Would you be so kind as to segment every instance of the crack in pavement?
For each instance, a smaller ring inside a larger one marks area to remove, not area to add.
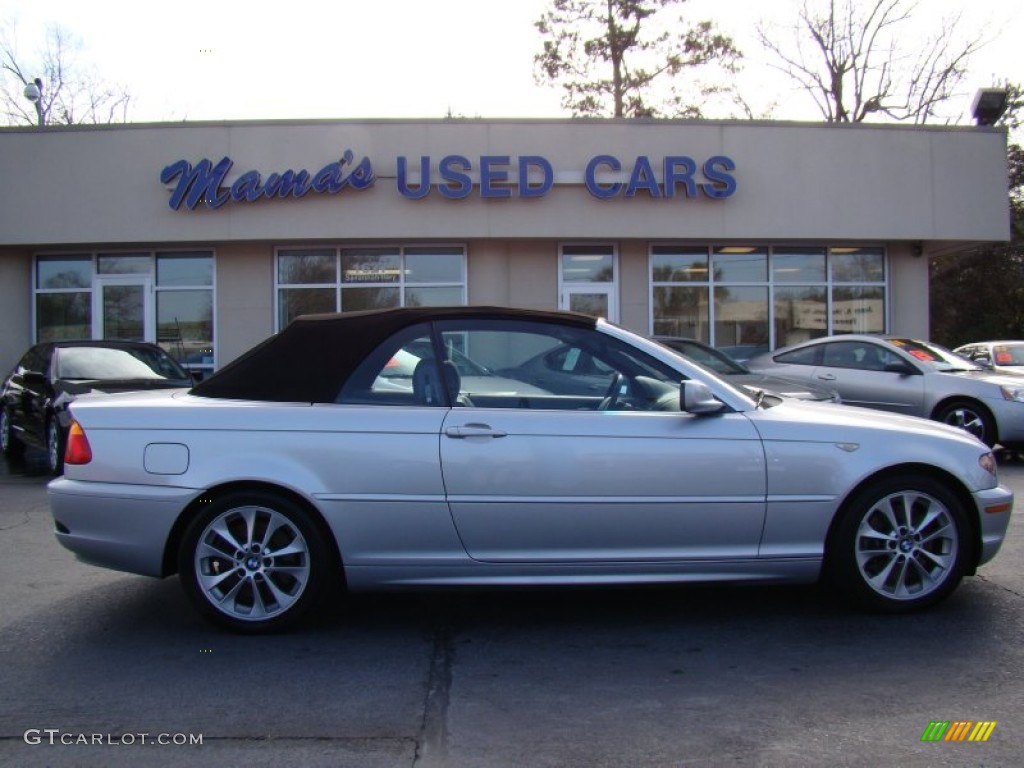
[[[417,748],[413,763],[413,768],[442,768],[447,765],[447,720],[454,656],[454,647],[450,628],[446,623],[435,629],[424,707],[424,714],[417,742]]]

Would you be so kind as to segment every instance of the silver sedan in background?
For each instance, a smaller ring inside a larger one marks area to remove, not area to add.
[[[751,369],[837,389],[845,404],[884,410],[936,420],[965,429],[991,447],[998,443],[1010,449],[1024,446],[1024,378],[993,373],[938,345],[928,342],[893,336],[845,334],[816,339],[782,348],[751,359],[747,364]]]
[[[1014,495],[998,482],[993,454],[972,436],[944,425],[825,403],[749,394],[659,344],[587,315],[502,308],[456,307],[403,309],[299,318],[283,331],[188,391],[127,395],[74,403],[63,478],[50,482],[49,497],[58,541],[87,563],[157,577],[177,574],[198,611],[222,627],[255,633],[287,626],[312,608],[333,587],[361,590],[660,584],[704,582],[812,582],[825,575],[852,601],[872,609],[899,613],[935,605],[999,551],[1009,521]],[[591,356],[607,374],[600,391],[577,385],[555,393],[515,379],[511,373],[536,355],[560,349]],[[454,361],[463,356],[502,374],[501,387],[479,386]],[[407,387],[396,388],[385,375],[411,356],[417,359]]]

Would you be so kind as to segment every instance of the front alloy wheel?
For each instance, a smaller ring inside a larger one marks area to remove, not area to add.
[[[829,556],[840,587],[853,599],[866,607],[893,612],[904,612],[932,605],[947,597],[957,586],[965,573],[973,547],[966,515],[959,500],[942,485],[927,477],[912,476],[881,481],[860,492],[847,507],[834,536]]]
[[[179,559],[180,575],[187,593],[201,613],[216,623],[234,631],[257,632],[279,629],[291,624],[318,600],[327,575],[328,551],[307,511],[290,500],[269,494],[250,493],[232,495],[210,502],[209,507],[190,526],[184,538]]]
[[[957,401],[944,406],[935,416],[935,420],[957,427],[970,433],[990,447],[996,443],[996,430],[994,420],[987,410],[980,406],[966,401]]]

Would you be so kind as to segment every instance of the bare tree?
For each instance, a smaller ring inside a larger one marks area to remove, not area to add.
[[[683,71],[692,72],[703,65],[718,64],[730,71],[740,54],[730,38],[717,32],[709,20],[688,25],[678,14],[670,18],[669,11],[686,0],[552,0],[550,7],[534,25],[544,38],[542,51],[535,56],[537,82],[560,85],[564,93],[562,103],[575,116],[650,117],[666,114],[672,116],[700,116],[700,108],[678,88],[676,78]],[[691,88],[704,96],[722,91],[722,85]]]
[[[131,96],[125,87],[105,82],[90,68],[78,61],[79,43],[65,30],[58,26],[48,27],[43,45],[34,58],[24,59],[19,56],[12,24],[0,29],[0,117],[7,125],[30,124],[61,124],[126,122]],[[25,87],[34,82],[41,83],[39,98],[35,106],[24,95]]]
[[[860,122],[871,119],[890,119],[918,124],[945,119],[940,113],[942,105],[957,95],[971,55],[984,45],[980,36],[961,39],[962,13],[942,20],[936,30],[928,33],[913,18],[919,4],[910,0],[805,0],[794,25],[785,33],[758,23],[757,34],[760,41],[780,63],[776,65],[811,96],[823,116],[829,122]]]

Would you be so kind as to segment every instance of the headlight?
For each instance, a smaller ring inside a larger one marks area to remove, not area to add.
[[[1019,402],[1024,402],[1024,387],[1014,387],[1000,386],[1000,391],[1004,399]]]
[[[990,451],[979,456],[979,464],[983,469],[994,477],[997,477],[997,462],[993,453]]]

